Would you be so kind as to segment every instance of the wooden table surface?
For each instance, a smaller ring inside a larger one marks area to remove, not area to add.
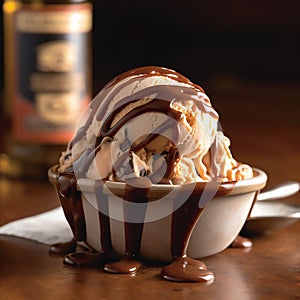
[[[0,235],[0,299],[96,299],[100,300],[121,299],[252,299],[300,299],[300,221],[268,234],[252,237],[253,247],[249,250],[229,248],[214,256],[203,258],[204,263],[215,273],[215,280],[212,284],[194,283],[178,283],[170,282],[160,279],[160,267],[145,267],[135,276],[106,274],[102,270],[94,268],[71,267],[63,264],[62,257],[49,255],[47,246],[25,239]],[[231,149],[236,159],[249,163],[266,171],[269,177],[267,189],[286,180],[300,180],[299,172],[300,168],[299,109],[299,97],[294,94],[288,95],[279,88],[265,90],[259,86],[245,93],[232,95],[218,94],[213,102],[220,114],[223,129],[232,141]],[[19,218],[36,214],[57,207],[59,203],[51,186],[46,182],[28,182],[16,181],[0,178],[0,225]],[[285,200],[286,202],[300,205],[300,193]],[[233,101],[234,97],[239,97],[241,101]]]

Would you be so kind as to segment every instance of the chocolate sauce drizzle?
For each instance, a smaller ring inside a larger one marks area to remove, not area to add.
[[[76,188],[76,176],[84,176],[105,137],[113,138],[117,131],[127,122],[133,118],[147,112],[161,112],[170,118],[155,131],[151,133],[139,144],[133,146],[128,150],[134,152],[144,147],[168,128],[172,128],[173,138],[169,152],[166,157],[167,168],[160,182],[168,184],[173,175],[173,171],[180,158],[175,143],[179,135],[179,126],[174,126],[181,117],[181,113],[171,108],[171,100],[193,100],[199,108],[217,119],[218,116],[211,106],[209,100],[199,96],[204,92],[202,88],[192,83],[188,79],[174,71],[165,68],[155,67],[144,67],[129,71],[117,77],[105,86],[91,106],[91,112],[84,126],[78,130],[76,135],[71,143],[71,147],[83,137],[96,116],[98,121],[103,119],[112,100],[119,91],[132,80],[154,76],[165,76],[190,85],[189,87],[170,86],[157,86],[144,89],[119,101],[103,122],[93,149],[88,150],[75,164],[80,165],[80,173],[75,175],[74,170],[70,169],[61,174],[57,175],[56,186],[65,215],[74,235],[74,239],[68,243],[54,245],[49,249],[53,252],[66,254],[72,252],[65,257],[64,262],[69,264],[82,265],[102,266],[107,272],[134,274],[142,267],[140,252],[141,241],[144,223],[124,222],[125,234],[125,252],[123,257],[118,257],[115,253],[112,244],[107,196],[103,192],[103,181],[99,181],[95,191],[97,195],[101,236],[101,252],[76,253],[76,241],[86,241],[86,227],[81,195]],[[172,213],[171,238],[171,250],[173,262],[162,269],[162,277],[168,280],[189,282],[212,281],[214,276],[201,261],[189,258],[186,253],[188,243],[194,227],[205,207],[198,206],[205,184],[201,183],[196,183],[193,191],[183,205]],[[145,218],[148,200],[147,195],[152,184],[150,179],[146,177],[139,177],[125,182],[126,186],[123,205],[125,219],[129,214],[137,213]],[[155,95],[153,99],[145,104],[137,107],[121,118],[117,123],[112,126],[115,116],[126,106],[151,95]],[[217,195],[226,194],[232,190],[234,182],[218,190]],[[132,211],[128,203],[140,203],[138,212]],[[135,77],[115,88],[116,84],[131,76]],[[121,156],[115,165],[122,165],[124,159]],[[181,186],[182,191],[191,186]]]
[[[130,70],[116,77],[103,87],[101,91],[95,98],[91,104],[91,109],[89,117],[84,125],[78,130],[76,135],[70,143],[71,147],[82,138],[93,121],[96,113],[98,113],[97,120],[102,120],[104,117],[112,100],[123,88],[132,82],[136,81],[136,78],[142,79],[157,76],[164,76],[172,79],[178,82],[187,84],[191,87],[178,87],[177,92],[177,97],[180,96],[180,100],[183,96],[183,94],[179,95],[183,88],[188,95],[190,93],[191,99],[196,100],[200,93],[204,93],[204,90],[200,86],[193,83],[188,79],[180,74],[170,69],[153,66],[149,66],[147,67],[143,67]],[[152,94],[152,92],[157,93],[159,86],[156,86],[151,92],[151,88],[145,89],[148,93],[146,94],[142,92],[134,96],[136,101]],[[212,114],[217,114],[211,107],[209,99],[203,98],[200,100],[206,105],[206,109],[210,110]],[[160,98],[170,102],[170,94],[166,94],[166,86],[161,86],[161,91],[165,97]],[[130,77],[130,75],[134,77],[121,84],[120,84],[121,81]],[[173,87],[167,91],[172,92]],[[118,84],[121,85],[116,88],[114,87]],[[111,88],[115,88],[113,92]],[[129,101],[128,99],[123,101]]]

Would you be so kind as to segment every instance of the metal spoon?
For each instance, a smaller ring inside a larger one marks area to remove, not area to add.
[[[261,234],[273,231],[281,228],[286,227],[300,220],[300,206],[295,206],[280,202],[270,202],[265,201],[261,202],[256,202],[252,210],[250,218],[245,224],[242,231],[252,234]]]
[[[245,224],[242,230],[242,232],[253,234],[260,234],[270,232],[270,231],[288,226],[300,220],[300,206],[296,206],[276,201],[269,201],[272,200],[276,200],[296,194],[300,188],[300,184],[295,181],[289,181],[278,186],[268,191],[260,193],[257,198],[258,201],[255,204],[252,210],[250,218]]]
[[[300,183],[296,181],[288,181],[268,191],[263,192],[258,195],[257,197],[257,201],[264,201],[277,200],[277,199],[286,197],[291,196],[297,193],[300,189]]]

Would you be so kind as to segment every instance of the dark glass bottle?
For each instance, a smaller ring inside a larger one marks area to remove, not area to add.
[[[0,172],[6,176],[28,179],[45,179],[48,167],[58,162],[59,155],[73,135],[76,123],[84,108],[91,99],[92,87],[91,35],[92,27],[92,4],[88,1],[73,0],[67,1],[49,0],[45,1],[7,0],[3,3],[4,23],[4,63],[5,67],[4,92],[4,119],[5,151],[0,157]]]

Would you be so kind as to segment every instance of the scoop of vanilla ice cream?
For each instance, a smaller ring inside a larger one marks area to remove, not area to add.
[[[247,179],[253,176],[251,167],[237,162],[232,156],[229,149],[230,141],[218,128],[218,115],[212,107],[209,99],[202,89],[174,71],[157,67],[140,68],[138,73],[130,72],[125,76],[113,81],[103,88],[93,101],[91,105],[79,123],[77,133],[60,159],[60,171],[64,172],[68,167],[73,167],[75,171],[91,179],[99,179],[123,181],[133,177],[148,177],[152,183],[185,184],[198,181],[207,181],[215,179],[222,181]]]

